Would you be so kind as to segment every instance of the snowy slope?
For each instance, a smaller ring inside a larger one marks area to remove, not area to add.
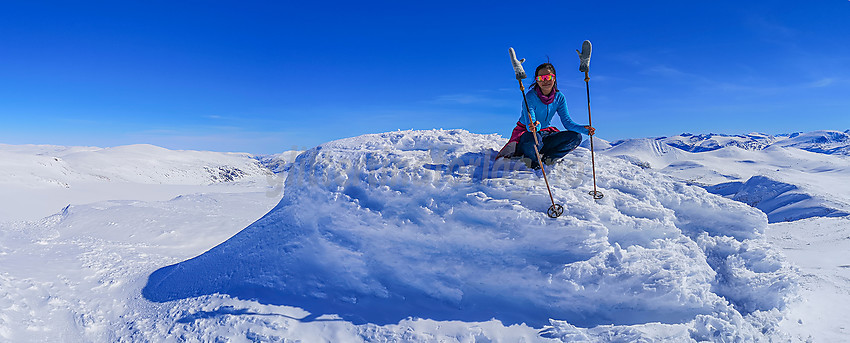
[[[461,130],[397,132],[363,136],[327,143],[300,155],[286,182],[284,198],[271,212],[222,244],[190,260],[160,269],[151,275],[141,294],[186,322],[178,332],[185,337],[227,338],[245,334],[244,320],[252,322],[252,336],[264,341],[282,337],[304,337],[305,331],[316,332],[312,341],[357,341],[378,339],[393,341],[443,341],[457,326],[445,332],[425,328],[411,339],[410,328],[437,321],[462,321],[466,338],[473,331],[483,339],[497,340],[504,332],[524,336],[546,326],[544,333],[533,340],[589,338],[617,335],[631,339],[716,340],[750,340],[783,336],[774,330],[795,289],[794,269],[763,240],[766,217],[755,209],[612,158],[599,158],[598,184],[607,197],[595,203],[586,193],[590,187],[589,152],[580,148],[548,172],[555,197],[567,210],[559,220],[545,216],[548,200],[540,175],[515,164],[489,162],[504,141],[501,137],[476,135]],[[247,299],[263,305],[262,311],[295,306],[307,311],[292,318],[259,320],[243,314],[260,312]],[[224,318],[229,329],[210,330],[209,325]],[[198,314],[184,311],[188,304],[205,309]]]
[[[137,341],[127,321],[149,307],[139,300],[139,291],[150,272],[162,266],[194,256],[225,240],[264,214],[281,199],[284,174],[273,174],[252,156],[245,154],[169,150],[149,145],[138,145],[112,148],[0,145],[0,195],[0,338],[0,342],[102,342]]]
[[[211,187],[209,194],[189,194],[166,201],[104,201],[93,204],[71,206],[52,216],[32,222],[0,222],[0,342],[113,342],[164,341],[167,335],[162,332],[141,335],[132,322],[159,323],[157,309],[140,300],[139,291],[150,273],[161,266],[191,257],[225,240],[267,212],[280,197],[247,188],[243,185],[232,185],[233,189],[221,193]]]
[[[271,155],[256,156],[255,158],[264,166],[276,174],[288,172],[293,165],[296,158],[302,151],[291,150],[282,153]]]
[[[650,168],[686,182],[703,186],[715,193],[750,204],[764,211],[771,222],[794,220],[816,216],[841,216],[850,213],[850,170],[850,158],[847,154],[850,148],[850,134],[838,131],[817,131],[808,133],[779,136],[752,134],[744,136],[712,135],[684,135],[668,138],[649,138],[625,140],[613,143],[611,148],[598,150],[603,155],[618,157],[645,168]]]
[[[62,198],[51,217],[16,222],[0,217],[0,342],[201,341],[355,342],[764,341],[838,341],[848,334],[841,309],[850,302],[850,261],[846,261],[848,218],[813,218],[767,225],[765,215],[742,203],[716,196],[690,184],[770,178],[751,185],[790,185],[784,195],[815,188],[841,201],[848,160],[842,156],[776,145],[750,151],[734,145],[698,154],[661,148],[628,160],[597,153],[598,182],[606,197],[596,203],[585,193],[591,189],[589,151],[580,148],[548,172],[556,198],[568,211],[558,220],[545,217],[548,200],[540,174],[511,163],[489,163],[504,138],[438,130],[396,132],[331,142],[306,152],[293,163],[290,155],[236,159],[285,171],[276,176],[246,176],[233,182],[210,182],[197,168],[226,165],[241,169],[239,162],[220,163],[223,154],[209,153],[175,174],[202,176],[182,180],[193,185],[156,185],[157,172],[146,176],[117,175],[115,180],[74,181],[94,174],[52,165],[49,158],[103,150],[83,147],[0,146],[0,153],[33,163],[17,167],[19,174],[69,182],[70,189],[47,182],[31,184],[0,184],[6,207],[51,195]],[[130,158],[123,153],[95,162],[143,172],[126,164],[152,165],[146,158]],[[60,189],[92,193],[99,186],[108,189],[115,198],[94,194],[92,202],[76,202]],[[658,159],[649,169],[638,162],[653,156]],[[671,153],[679,156],[670,167],[662,164]],[[704,167],[683,168],[689,157]],[[8,196],[17,186],[26,192]],[[597,150],[607,146],[596,138]]]
[[[608,149],[599,149],[607,155],[618,157],[625,159],[642,168],[657,168],[661,166],[667,166],[682,161],[687,161],[689,154],[657,140],[645,138],[643,139],[633,139],[626,141],[622,141]]]
[[[43,146],[22,146],[0,145],[0,184],[6,195],[0,199],[0,221],[35,220],[53,213],[70,204],[81,204],[107,200],[167,200],[178,195],[200,191],[208,186],[234,181],[265,184],[274,174],[248,154],[189,151],[174,151],[150,145],[135,145],[110,148]]]
[[[834,207],[847,208],[843,204],[829,205],[835,203],[829,199],[813,196],[803,191],[796,185],[773,180],[767,177],[758,175],[752,177],[745,182],[730,182],[706,187],[707,190],[713,193],[730,197],[731,199],[745,203],[761,210],[767,214],[770,223],[796,220],[814,217],[840,217],[850,215],[849,210],[839,210]]]
[[[844,342],[850,335],[850,322],[846,315],[846,309],[850,307],[850,257],[847,252],[850,251],[850,216],[835,218],[815,217],[797,221],[772,224],[768,230],[766,236],[772,245],[782,250],[785,255],[798,266],[801,275],[800,300],[791,303],[786,317],[780,324],[780,329],[791,334],[795,340],[813,342]]]

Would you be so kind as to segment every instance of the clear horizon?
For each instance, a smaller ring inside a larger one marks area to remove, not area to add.
[[[850,82],[848,1],[797,2],[775,1],[697,3],[662,1],[649,4],[622,1],[553,3],[537,7],[513,2],[344,3],[286,4],[252,1],[231,5],[220,3],[67,3],[51,2],[0,4],[0,121],[0,143],[99,146],[152,144],[172,149],[232,151],[266,154],[308,148],[327,141],[369,133],[411,129],[465,129],[475,133],[497,133],[507,138],[517,119],[522,98],[508,59],[508,48],[513,46],[528,71],[548,59],[556,66],[560,90],[565,94],[573,121],[587,123],[585,87],[575,51],[585,39],[593,41],[590,81],[593,121],[598,137],[607,140],[675,135],[682,133],[768,134],[850,129]]]

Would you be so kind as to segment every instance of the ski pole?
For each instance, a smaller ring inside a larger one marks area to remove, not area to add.
[[[529,124],[532,128],[531,132],[534,137],[535,143],[534,149],[537,160],[542,172],[544,179],[550,198],[552,204],[547,211],[547,215],[551,218],[558,218],[564,211],[563,206],[555,203],[545,170],[543,162],[537,147],[539,144],[536,127],[530,113],[524,86],[522,80],[526,78],[527,76],[521,64],[525,61],[525,59],[517,60],[515,52],[512,47],[509,48],[509,52],[514,70],[515,70],[516,78],[518,80],[529,120]]]
[[[590,106],[589,75],[589,66],[592,47],[590,40],[585,40],[582,45],[582,51],[576,50],[579,55],[580,61],[580,65],[579,70],[585,73],[585,79],[587,92],[588,114],[588,126],[592,127],[591,110]],[[593,191],[587,193],[597,200],[604,197],[603,193],[597,190],[595,167],[595,161],[593,143],[593,134],[589,135],[590,140],[593,182]]]

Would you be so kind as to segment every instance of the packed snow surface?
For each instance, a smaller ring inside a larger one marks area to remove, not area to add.
[[[426,342],[837,341],[848,334],[841,309],[850,303],[848,217],[814,217],[770,225],[761,205],[773,204],[779,211],[814,205],[839,209],[848,164],[839,132],[828,131],[784,136],[683,135],[666,139],[705,148],[702,152],[648,139],[610,143],[595,139],[597,184],[606,197],[595,202],[587,192],[592,190],[590,152],[582,147],[546,170],[555,200],[567,209],[558,220],[545,216],[550,203],[542,174],[510,160],[492,161],[505,138],[456,130],[390,132],[329,142],[294,157],[295,153],[267,156],[167,150],[146,145],[111,148],[0,145],[4,171],[19,181],[2,183],[4,216],[0,218],[0,342],[192,341],[319,342]],[[776,204],[803,193],[815,200]],[[832,205],[815,196],[818,189],[834,195]],[[729,186],[713,195],[704,189],[725,182]],[[48,205],[31,200],[58,198]]]
[[[846,315],[846,309],[850,307],[850,254],[850,216],[843,217],[814,217],[793,222],[784,222],[771,225],[766,236],[771,244],[780,249],[800,269],[800,300],[790,303],[787,317],[780,323],[780,329],[791,334],[796,341],[823,342],[845,342],[850,336],[850,320]]]
[[[150,301],[172,303],[205,296],[224,295],[265,304],[296,306],[310,313],[308,321],[328,315],[358,325],[392,325],[411,317],[442,321],[482,322],[495,319],[506,325],[521,324],[536,328],[548,327],[543,336],[570,339],[598,325],[660,325],[677,339],[762,338],[771,333],[795,288],[794,269],[766,244],[762,234],[768,223],[761,211],[612,158],[601,159],[597,182],[606,197],[596,202],[586,192],[591,189],[589,151],[581,148],[547,171],[554,198],[567,209],[558,220],[545,216],[550,201],[540,174],[508,160],[491,161],[504,139],[495,135],[477,135],[459,130],[434,130],[367,135],[328,143],[300,154],[286,181],[283,199],[271,212],[222,244],[193,259],[156,270],[141,293]]]

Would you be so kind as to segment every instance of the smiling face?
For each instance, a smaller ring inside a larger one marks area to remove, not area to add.
[[[554,87],[555,81],[555,76],[554,71],[547,68],[542,68],[537,70],[536,81],[540,88],[543,94],[547,95],[551,94]]]

